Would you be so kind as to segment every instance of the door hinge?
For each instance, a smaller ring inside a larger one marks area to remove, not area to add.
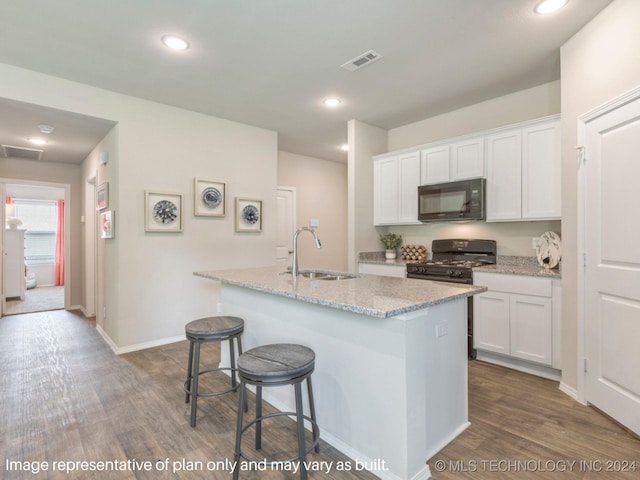
[[[583,255],[583,267],[586,267],[587,265],[587,255],[585,252]]]
[[[583,369],[585,373],[588,371],[587,365],[588,361],[587,363],[587,359],[585,356],[583,359]]]
[[[578,166],[582,165],[586,163],[586,147],[582,146],[578,146],[577,148],[576,146],[577,154],[577,162]]]

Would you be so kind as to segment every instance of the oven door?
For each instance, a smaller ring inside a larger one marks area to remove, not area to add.
[[[449,283],[466,284],[473,284],[471,279],[458,278],[454,278],[446,276],[415,274],[407,273],[407,278],[412,278],[416,279],[436,281]]]

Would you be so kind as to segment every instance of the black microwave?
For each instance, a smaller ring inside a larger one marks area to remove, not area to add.
[[[429,185],[422,185],[418,187],[418,220],[424,222],[450,221],[461,220],[485,220],[485,179],[480,178]]]

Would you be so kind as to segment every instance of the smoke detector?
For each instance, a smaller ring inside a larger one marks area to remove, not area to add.
[[[372,50],[370,50],[357,57],[352,59],[341,65],[341,67],[349,71],[353,72],[373,63],[377,61],[382,58],[382,55]]]

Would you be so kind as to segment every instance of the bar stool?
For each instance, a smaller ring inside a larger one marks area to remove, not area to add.
[[[216,316],[203,318],[189,322],[185,327],[186,338],[190,341],[187,375],[183,388],[185,392],[185,403],[191,402],[190,423],[191,427],[196,427],[197,398],[221,395],[236,390],[238,386],[236,379],[236,362],[233,339],[236,340],[239,356],[242,352],[241,335],[244,329],[244,320],[238,317],[228,316]],[[221,342],[229,340],[230,362],[230,367],[221,367],[200,371],[200,348],[202,343]],[[198,392],[198,377],[203,374],[228,369],[231,373],[231,388],[223,391],[213,392]]]
[[[304,464],[307,454],[314,449],[319,453],[319,430],[316,420],[311,380],[311,375],[315,367],[315,352],[308,347],[294,344],[272,344],[254,348],[239,356],[237,370],[240,381],[240,394],[236,434],[235,461],[238,466],[241,457],[251,461],[257,461],[246,456],[242,451],[241,446],[243,433],[254,424],[256,425],[255,446],[256,450],[261,449],[262,420],[278,416],[295,416],[297,423],[298,455],[286,460],[274,460],[274,462],[290,462],[296,460],[300,461],[300,475],[302,480],[307,480],[307,471]],[[262,415],[262,387],[294,385],[296,412],[278,412]],[[246,406],[246,388],[248,384],[256,386],[256,418],[243,428],[243,412]],[[308,416],[304,415],[302,400],[302,383],[306,379],[310,411]],[[311,422],[313,434],[313,443],[307,448],[305,444],[304,425],[305,419]],[[239,476],[239,468],[235,468],[233,479],[237,480]]]

